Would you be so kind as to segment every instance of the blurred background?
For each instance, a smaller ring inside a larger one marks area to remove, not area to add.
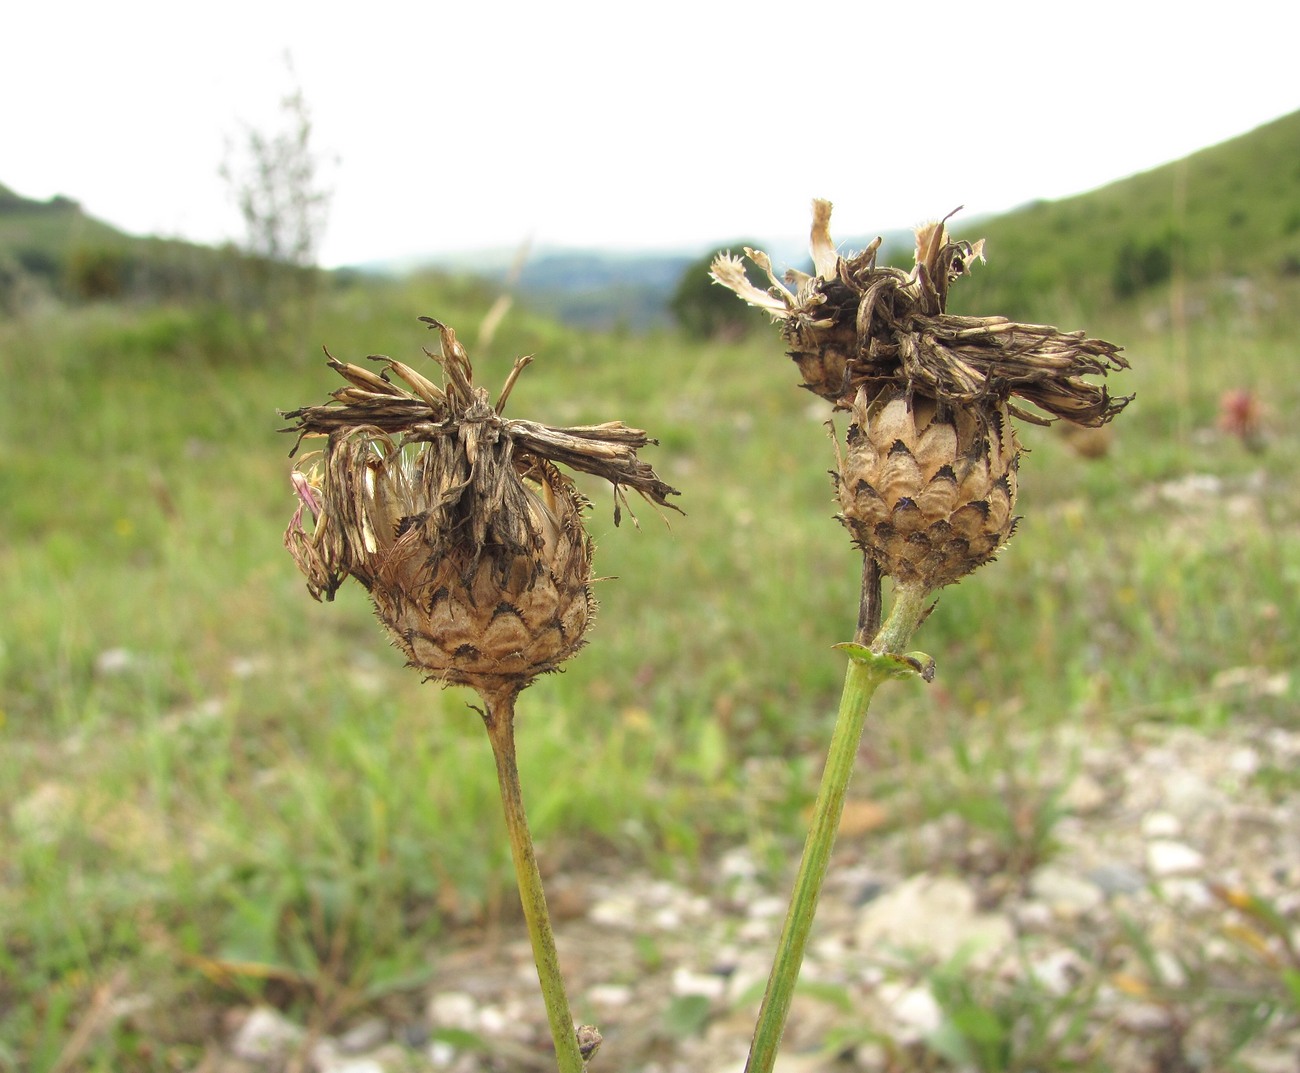
[[[517,354],[537,355],[511,397],[512,414],[559,426],[619,419],[658,437],[647,458],[682,494],[685,516],[615,526],[609,493],[591,486],[601,613],[586,651],[521,702],[521,773],[543,859],[577,919],[628,874],[714,897],[718,915],[785,890],[815,790],[856,614],[859,559],[832,515],[825,408],[803,391],[768,320],[707,280],[712,253],[752,245],[805,270],[810,199],[834,200],[833,235],[847,251],[883,234],[885,260],[910,268],[912,226],[966,206],[948,225],[957,238],[986,238],[988,262],[955,288],[950,311],[1057,324],[1122,343],[1133,368],[1110,385],[1137,401],[1103,434],[1025,428],[1019,533],[997,561],[946,593],[917,641],[940,662],[935,684],[884,690],[864,744],[842,864],[881,871],[842,897],[855,912],[912,874],[954,876],[1027,942],[1026,905],[1049,905],[1051,949],[1075,955],[1075,985],[917,955],[885,973],[930,997],[935,1017],[918,1028],[861,1012],[884,995],[880,968],[822,980],[832,1017],[806,1048],[813,1069],[1269,1069],[1270,1055],[1292,1054],[1300,1018],[1297,686],[1300,490],[1294,476],[1300,295],[1300,127],[1286,37],[1265,5],[1236,5],[1233,20],[1163,17],[1129,6],[943,5],[874,13],[858,5],[468,7],[377,3],[339,18],[296,4],[226,4],[205,23],[158,3],[11,13],[0,170],[0,980],[0,1071],[340,1068],[304,1046],[230,1056],[251,1009],[320,1041],[369,1023],[399,1052],[374,1069],[523,1069],[483,1019],[442,1023],[432,1000],[453,951],[494,949],[521,929],[488,746],[465,694],[423,686],[386,644],[358,586],[316,605],[280,541],[294,506],[281,410],[323,401],[336,384],[323,361],[386,354],[421,368],[425,314],[455,326],[484,384],[500,384]],[[1146,875],[1072,916],[1043,893],[1045,879],[1155,815],[1152,838],[1200,853],[1187,902]],[[663,1069],[753,1015],[755,995],[662,984],[662,1002],[639,1003],[614,1069]],[[1190,813],[1138,794],[1194,757],[1205,792]],[[669,981],[675,947],[639,917],[629,973]],[[1088,1050],[1079,1037],[1101,1021],[1129,1050]],[[1232,807],[1254,816],[1251,840],[1210,822]],[[719,892],[739,853],[752,888]],[[1115,1003],[1157,1012],[1126,1027]]]

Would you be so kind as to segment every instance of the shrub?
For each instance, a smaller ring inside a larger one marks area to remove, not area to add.
[[[1174,235],[1167,231],[1164,235],[1145,241],[1128,239],[1120,246],[1111,278],[1115,297],[1124,298],[1168,280],[1172,272]]]
[[[680,278],[669,304],[670,312],[680,329],[692,338],[739,337],[764,321],[753,309],[738,303],[730,291],[714,285],[709,273],[711,264],[720,252],[738,253],[747,246],[754,248],[758,243],[750,241],[735,243],[712,251],[689,265]],[[760,288],[766,288],[768,281],[751,265],[746,268],[750,279]]]
[[[83,247],[73,251],[67,262],[68,289],[75,298],[87,300],[111,300],[123,297],[129,292],[134,266],[134,258],[126,251],[101,247]]]

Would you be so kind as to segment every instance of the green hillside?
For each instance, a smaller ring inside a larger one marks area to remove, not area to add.
[[[45,201],[26,198],[0,183],[0,257],[11,256],[38,269],[82,245],[127,246],[134,240],[122,232],[86,214],[75,200],[60,194]]]
[[[186,299],[219,292],[216,286],[232,259],[230,252],[181,241],[130,235],[86,213],[76,200],[59,194],[45,201],[29,199],[0,184],[0,314],[16,311],[43,297],[73,302],[128,298],[148,300]]]
[[[1248,279],[1258,286],[1286,285],[1300,276],[1300,111],[1237,138],[1093,192],[1054,202],[1037,202],[1003,216],[966,228],[958,217],[951,227],[960,234],[975,230],[987,237],[988,271],[979,271],[955,298],[962,311],[998,309],[1014,316],[1042,316],[1045,297],[1052,308],[1092,311],[1160,287],[1181,270],[1205,297],[1233,286],[1227,281]]]
[[[124,251],[139,241],[86,214],[75,200],[61,195],[42,201],[26,198],[0,184],[0,265],[8,265],[11,273],[17,267],[29,275],[60,288],[66,279],[70,264],[83,250]]]

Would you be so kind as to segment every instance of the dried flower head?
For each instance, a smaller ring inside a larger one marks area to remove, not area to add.
[[[829,235],[830,202],[814,201],[811,240],[814,274],[789,271],[778,281],[766,253],[745,248],[773,285],[765,292],[747,280],[740,259],[722,254],[713,264],[712,278],[774,317],[808,388],[853,416],[835,480],[844,522],[866,554],[899,583],[931,590],[953,582],[989,560],[1013,533],[1019,447],[1011,416],[1046,425],[1058,417],[1089,428],[1106,424],[1128,403],[1085,377],[1128,367],[1115,344],[1046,326],[1017,323],[1002,317],[959,317],[946,313],[949,287],[984,259],[984,242],[952,241],[943,221],[918,228],[913,271],[875,265],[880,238],[861,253],[840,258]]]
[[[350,574],[369,591],[377,614],[412,665],[441,682],[470,685],[486,696],[519,690],[578,651],[592,619],[591,544],[582,520],[588,503],[556,463],[605,478],[614,487],[616,523],[630,487],[659,507],[677,493],[636,456],[639,448],[654,442],[644,432],[618,423],[561,429],[501,416],[514,379],[530,359],[519,359],[495,407],[484,388],[474,386],[469,358],[450,327],[421,317],[441,334],[441,387],[399,361],[372,356],[385,367],[380,373],[329,358],[329,364],[347,381],[328,404],[286,412],[299,436],[325,436],[325,449],[301,460],[292,477],[300,502],[284,538],[316,598],[330,598]]]
[[[1107,423],[1130,399],[1111,399],[1105,387],[1083,378],[1129,367],[1117,345],[1048,326],[1018,323],[1003,317],[963,317],[946,314],[949,287],[984,259],[984,242],[952,241],[943,222],[925,224],[916,231],[915,265],[911,273],[874,263],[881,241],[878,237],[865,251],[840,258],[829,235],[830,202],[814,201],[811,240],[815,274],[787,270],[784,284],[775,277],[768,255],[746,247],[745,254],[770,278],[772,286],[764,292],[748,281],[739,258],[723,254],[714,261],[711,276],[752,305],[767,310],[778,322],[808,388],[840,408],[849,409],[860,386],[872,396],[890,382],[958,405],[987,401],[1007,402],[1013,415],[1043,425],[1058,417],[1088,427]],[[1034,405],[1048,416],[1027,410],[1010,401],[1014,396]]]

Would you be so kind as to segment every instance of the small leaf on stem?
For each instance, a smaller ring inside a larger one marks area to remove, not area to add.
[[[927,682],[932,681],[935,673],[935,660],[925,653],[918,651],[900,655],[875,653],[869,647],[853,642],[842,642],[831,647],[846,652],[854,662],[872,667],[881,678],[895,678],[899,679],[916,676]]]

